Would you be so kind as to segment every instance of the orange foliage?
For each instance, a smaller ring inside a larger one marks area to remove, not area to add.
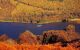
[[[4,41],[8,39],[8,36],[5,34],[1,35],[0,36],[0,41]]]
[[[0,50],[18,50],[16,48],[11,45],[9,45],[5,43],[0,42]]]
[[[0,42],[0,50],[80,50],[80,48],[76,48],[70,45],[66,46],[68,47],[63,47],[57,44],[56,46],[56,44],[54,45],[48,44],[50,45],[31,45],[23,44],[19,44],[11,45],[6,43]]]
[[[24,43],[31,44],[37,44],[38,43],[36,35],[35,36],[32,32],[28,31],[26,31],[22,33],[19,38],[20,39],[20,43]]]

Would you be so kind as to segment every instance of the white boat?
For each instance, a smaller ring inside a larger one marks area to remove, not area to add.
[[[43,24],[38,24],[37,27],[41,27],[42,25]]]

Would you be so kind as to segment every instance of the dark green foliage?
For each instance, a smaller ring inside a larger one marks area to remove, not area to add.
[[[53,35],[49,38],[48,43],[52,43],[50,44],[55,43],[57,42],[57,40],[58,36],[54,35]]]
[[[58,36],[54,35],[50,36],[47,37],[46,35],[44,36],[43,37],[42,44],[48,44],[49,43],[50,44],[58,42],[57,41]]]
[[[69,22],[65,19],[63,19],[62,22]]]
[[[67,45],[67,40],[66,42],[63,38],[56,36],[58,35],[47,36],[45,33],[43,36],[42,44],[53,44],[59,42],[63,43],[62,44],[62,47],[66,47]]]

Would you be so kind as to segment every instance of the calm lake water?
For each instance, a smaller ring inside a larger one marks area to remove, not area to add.
[[[18,38],[18,37],[20,34],[21,33],[27,30],[28,30],[35,34],[40,34],[44,31],[51,30],[61,30],[65,29],[68,24],[69,26],[69,23],[53,23],[38,25],[40,24],[33,24],[29,23],[31,24],[27,23],[29,24],[21,23],[11,23],[3,22],[5,23],[1,22],[0,25],[0,35],[3,34],[7,34],[9,37],[14,38]],[[80,33],[80,24],[74,24],[76,28],[76,32]]]

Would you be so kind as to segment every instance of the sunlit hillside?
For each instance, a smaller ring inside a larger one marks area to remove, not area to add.
[[[76,0],[0,0],[0,21],[9,22],[18,22],[33,23],[45,23],[56,22],[60,22],[65,19],[68,18],[66,19],[71,18],[75,18],[80,16],[79,13],[80,10],[79,9],[80,6],[78,5],[80,4],[79,1],[79,0],[74,1]]]

